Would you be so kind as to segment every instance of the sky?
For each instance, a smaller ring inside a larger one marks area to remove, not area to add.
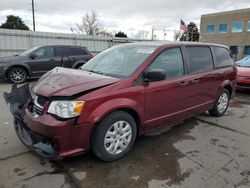
[[[156,39],[164,39],[164,27],[166,32],[165,39],[169,40],[173,39],[173,30],[179,30],[180,19],[183,19],[187,24],[192,21],[196,23],[199,27],[200,21],[200,16],[204,14],[244,8],[250,8],[250,4],[249,0],[202,0],[204,1],[196,0],[127,0],[123,1],[115,0],[47,0],[35,0],[35,6],[36,30],[39,31],[51,32],[72,33],[71,28],[75,26],[75,23],[81,23],[81,17],[88,12],[95,11],[106,30],[112,33],[123,31],[131,38],[135,38],[139,31],[147,31],[149,39],[151,36],[152,27],[159,30],[155,31]],[[6,21],[6,16],[12,14],[21,17],[28,26],[32,29],[31,0],[0,0],[0,24]]]

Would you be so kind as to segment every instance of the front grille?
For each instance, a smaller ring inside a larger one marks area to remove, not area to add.
[[[34,103],[32,111],[35,115],[41,115],[43,111],[44,106],[48,99],[45,97],[38,95],[34,98]]]
[[[49,98],[39,95],[37,95],[37,102],[40,106],[44,106],[48,99]]]
[[[44,109],[37,106],[34,104],[33,108],[33,112],[38,115],[41,115],[43,110]]]
[[[240,79],[250,79],[250,76],[236,76]]]
[[[238,86],[247,87],[249,87],[250,89],[250,83],[237,83]]]

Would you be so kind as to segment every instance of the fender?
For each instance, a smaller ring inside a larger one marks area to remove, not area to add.
[[[233,89],[234,87],[231,82],[231,81],[227,79],[228,80],[225,80],[221,83],[219,88],[218,89],[216,96],[216,99],[219,97],[223,89],[228,86],[231,87],[233,93]]]
[[[128,109],[132,110],[137,113],[139,120],[139,121],[141,125],[144,121],[145,117],[144,118],[144,105],[140,105],[135,102],[134,100],[127,98],[118,98],[116,99],[112,99],[104,103],[99,106],[93,111],[90,114],[87,118],[87,122],[94,124],[98,122],[110,113],[116,110],[123,109]],[[143,107],[139,107],[142,106],[143,106]],[[140,110],[135,110],[138,109]]]
[[[12,63],[14,64],[10,64],[9,66],[4,69],[3,75],[6,76],[6,75],[10,68],[15,67],[21,67],[25,69],[25,71],[26,69],[29,76],[31,75],[31,68],[27,65],[24,63],[23,64],[17,63]]]
[[[72,66],[72,68],[76,68],[79,64],[83,64],[82,65],[86,63],[86,61],[80,60],[78,61],[76,61]]]

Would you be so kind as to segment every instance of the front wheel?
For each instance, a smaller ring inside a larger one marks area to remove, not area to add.
[[[211,116],[219,117],[224,115],[227,110],[227,109],[229,105],[230,99],[230,95],[228,90],[227,89],[223,89],[223,90],[220,95],[217,101],[214,106],[210,111],[209,109],[209,112]]]
[[[8,80],[12,83],[21,84],[19,83],[24,83],[27,79],[27,72],[24,68],[18,67],[13,67],[12,69],[11,67],[7,74],[7,76]]]
[[[134,119],[131,115],[126,112],[122,111],[117,111],[110,114],[99,123],[94,131],[91,144],[93,153],[99,158],[104,161],[113,161],[118,159],[122,157],[128,153],[134,144],[137,133],[137,128],[136,123]]]

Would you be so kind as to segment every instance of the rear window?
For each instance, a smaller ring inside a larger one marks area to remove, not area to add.
[[[234,62],[232,58],[228,49],[221,47],[213,47],[214,51],[215,59],[215,67],[217,68],[229,66],[233,66],[234,64]]]
[[[72,55],[87,55],[87,52],[82,48],[72,48]]]
[[[187,54],[189,63],[188,66],[188,72],[191,73],[196,73],[209,71],[213,69],[213,61],[211,52],[209,47],[186,47]]]

